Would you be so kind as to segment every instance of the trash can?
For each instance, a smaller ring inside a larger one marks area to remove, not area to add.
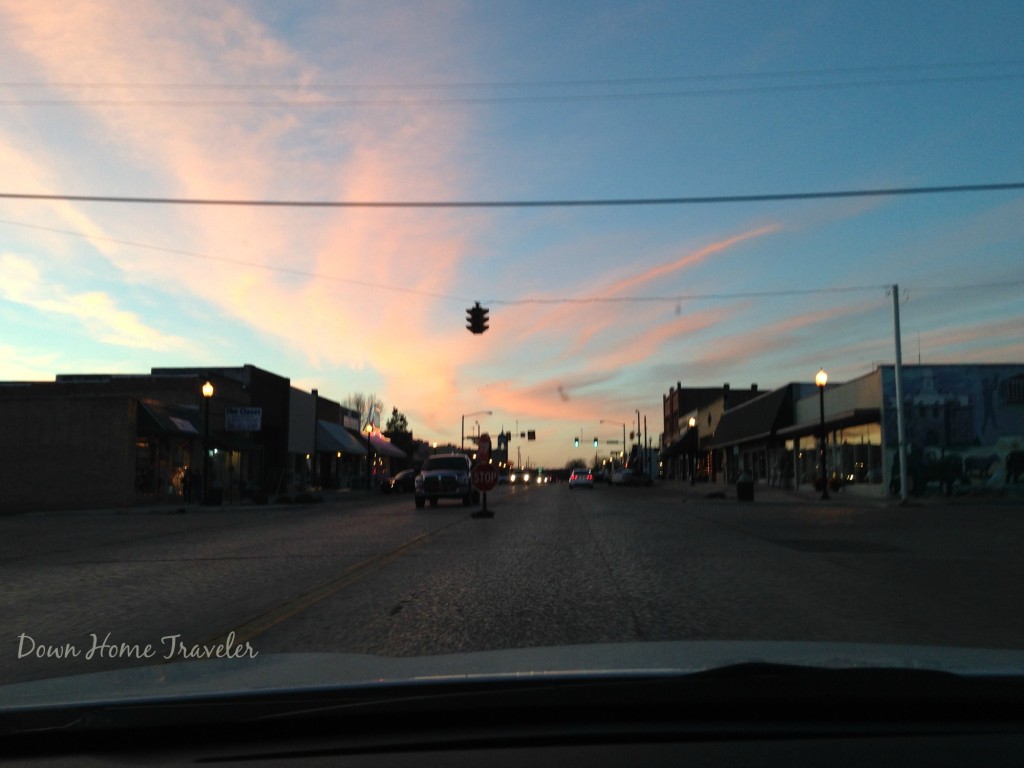
[[[754,485],[752,475],[748,472],[744,471],[740,475],[737,481],[737,499],[743,501],[754,501]]]

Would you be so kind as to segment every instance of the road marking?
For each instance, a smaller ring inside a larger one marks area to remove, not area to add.
[[[454,521],[438,529],[418,536],[390,551],[367,559],[349,567],[338,577],[322,584],[304,594],[286,600],[263,614],[232,629],[219,634],[201,644],[207,647],[226,644],[230,635],[234,646],[241,645],[252,640],[275,626],[293,617],[425,544],[430,537],[469,518]]]

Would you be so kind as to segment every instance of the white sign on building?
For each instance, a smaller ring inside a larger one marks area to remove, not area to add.
[[[240,432],[256,432],[261,431],[262,417],[262,409],[259,407],[229,407],[225,409],[225,427],[226,431]]]

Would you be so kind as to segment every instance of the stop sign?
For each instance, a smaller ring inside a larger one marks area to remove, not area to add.
[[[493,489],[497,485],[498,479],[498,471],[493,466],[485,464],[479,464],[472,470],[471,479],[474,487],[481,492],[487,492]]]
[[[491,441],[488,433],[484,433],[479,436],[478,443],[478,461],[482,464],[486,464],[490,458],[491,450]]]

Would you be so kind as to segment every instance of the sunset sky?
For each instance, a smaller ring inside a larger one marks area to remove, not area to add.
[[[494,416],[467,419],[467,431],[537,430],[537,442],[517,444],[536,466],[593,457],[592,437],[618,439],[640,410],[656,443],[664,394],[674,385],[772,388],[828,370],[833,382],[857,377],[894,358],[891,283],[900,285],[904,360],[912,362],[1024,362],[1024,191],[651,205],[438,207],[269,207],[23,199],[16,195],[334,202],[501,202],[716,197],[1024,182],[1024,3],[1019,2],[536,2],[193,2],[0,0],[0,381],[51,380],[57,373],[148,372],[152,367],[257,365],[335,400],[363,391],[402,411],[419,439],[458,442],[461,414],[489,409]],[[466,308],[478,301],[490,309],[490,331],[478,336],[465,330]]]

